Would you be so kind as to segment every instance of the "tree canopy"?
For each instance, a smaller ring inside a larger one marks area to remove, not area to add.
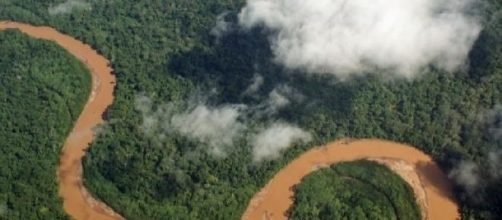
[[[417,220],[421,219],[421,215],[419,207],[416,203],[413,192],[409,185],[396,174],[384,166],[373,162],[361,160],[363,161],[348,162],[332,165],[331,167],[318,170],[304,178],[302,182],[295,187],[295,201],[290,214],[290,219],[411,219]]]
[[[77,60],[53,42],[32,39],[27,36],[16,31],[0,31],[0,125],[0,185],[0,219],[69,219],[62,207],[62,202],[58,194],[58,186],[56,178],[56,168],[58,164],[61,148],[74,122],[79,115],[90,92],[91,76],[87,69]]]
[[[461,160],[471,160],[482,167],[489,167],[485,155],[501,146],[499,140],[486,134],[487,128],[478,116],[502,102],[502,17],[496,15],[501,8],[500,1],[486,0],[490,7],[482,8],[484,29],[469,55],[468,67],[453,73],[447,73],[427,66],[418,78],[412,81],[403,79],[384,80],[373,75],[358,77],[342,82],[330,76],[308,75],[286,69],[274,62],[267,36],[267,30],[259,27],[249,31],[236,29],[218,39],[210,34],[219,14],[226,12],[228,21],[233,23],[245,0],[188,1],[184,0],[118,1],[87,1],[92,6],[61,14],[49,13],[49,8],[63,2],[59,0],[2,0],[0,4],[0,19],[21,21],[33,24],[52,26],[91,45],[111,60],[118,79],[114,103],[106,114],[107,124],[88,152],[84,162],[85,185],[98,197],[129,219],[239,219],[249,200],[282,166],[312,146],[343,137],[367,137],[382,138],[411,144],[430,154],[447,173]],[[275,88],[285,83],[304,97],[302,102],[292,102],[274,115],[266,115],[255,120],[249,126],[258,129],[264,122],[283,121],[297,125],[312,134],[313,141],[308,144],[299,144],[286,150],[280,158],[253,164],[249,142],[245,138],[238,141],[225,158],[218,158],[202,150],[201,144],[172,133],[146,136],[141,126],[145,121],[135,103],[136,96],[141,95],[149,97],[155,109],[165,104],[187,99],[195,93],[215,94],[205,101],[211,105],[230,104],[256,105],[264,102]],[[471,195],[459,185],[456,194],[461,203],[463,216],[484,219],[499,219],[502,215],[500,179],[495,179],[486,183],[486,190],[476,192],[484,199],[474,201]],[[242,95],[257,72],[263,77],[263,86],[252,96]]]

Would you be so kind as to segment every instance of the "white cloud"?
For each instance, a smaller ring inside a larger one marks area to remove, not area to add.
[[[289,104],[290,102],[290,100],[282,94],[276,89],[274,89],[269,95],[268,101],[267,102],[271,108],[276,109],[281,108]]]
[[[274,159],[278,157],[282,150],[286,149],[296,141],[307,142],[311,140],[311,135],[307,132],[296,126],[285,123],[274,123],[262,130],[253,130],[253,125],[260,124],[261,117],[266,114],[274,114],[276,110],[290,102],[280,99],[287,99],[280,95],[274,95],[275,91],[270,93],[272,97],[277,96],[282,98],[268,98],[266,102],[255,106],[239,105],[231,105],[209,106],[203,101],[196,101],[196,99],[189,99],[185,101],[170,102],[166,104],[154,105],[150,98],[143,96],[137,96],[135,102],[136,109],[142,114],[142,123],[139,127],[145,135],[157,141],[162,141],[169,135],[179,135],[199,141],[213,156],[225,157],[230,147],[234,146],[236,140],[248,140],[253,148],[253,158],[256,163],[266,159]],[[275,89],[276,93],[283,93],[294,94],[292,88],[285,86],[280,86]]]
[[[252,80],[251,84],[247,87],[243,94],[246,95],[250,95],[255,93],[260,89],[264,82],[264,77],[259,74],[255,74],[252,79]]]
[[[250,28],[261,25],[273,31],[271,42],[276,61],[283,64],[288,68],[304,70],[311,73],[331,73],[343,79],[351,75],[380,68],[393,69],[393,74],[410,78],[414,76],[421,67],[432,64],[449,72],[461,67],[481,28],[478,20],[464,11],[472,7],[473,0],[343,0],[247,0],[247,3],[239,15],[239,24],[245,28]]]
[[[497,150],[499,151],[493,151],[489,152],[488,157],[488,162],[491,170],[491,174],[492,174],[494,178],[502,178],[502,150]]]
[[[479,185],[479,170],[478,165],[471,161],[462,161],[449,173],[449,177],[451,178],[460,185],[464,187],[472,196],[477,189],[478,189]]]
[[[177,101],[154,106],[150,98],[143,96],[137,96],[135,103],[136,109],[142,113],[143,120],[140,127],[145,134],[156,139],[161,141],[165,139],[167,134],[178,134],[199,141],[208,147],[208,151],[216,156],[225,156],[225,148],[233,145],[233,141],[241,134],[246,127],[244,123],[239,120],[247,106],[241,105],[225,105],[214,107],[209,106],[201,102],[190,99],[186,101]]]
[[[480,115],[480,119],[487,127],[487,131],[493,138],[497,140],[501,138],[502,138],[502,105],[498,104],[499,105],[496,105],[491,109],[484,112]]]
[[[485,190],[487,186],[487,183],[493,182],[500,181],[502,177],[502,149],[495,149],[490,151],[482,159],[482,165],[479,165],[472,161],[466,160],[461,161],[449,172],[449,177],[456,182],[459,186],[463,187],[468,194],[470,198],[476,201],[480,201],[484,199],[483,194],[478,192]]]
[[[168,109],[171,109],[171,107],[165,106],[159,106],[154,112],[153,108],[153,104],[151,99],[145,96],[137,96],[135,100],[135,105],[136,109],[142,113],[143,121],[140,127],[145,134],[151,135],[155,134],[159,127],[159,121],[164,121],[166,116],[171,115],[164,112]]]
[[[285,84],[280,84],[273,89],[268,95],[267,99],[266,99],[259,105],[257,107],[258,110],[256,112],[260,115],[272,115],[277,113],[281,109],[287,106],[293,102],[303,102],[305,98],[304,95],[292,87]]]
[[[83,9],[90,10],[92,5],[84,0],[66,0],[66,1],[57,5],[49,7],[48,10],[49,14],[52,15],[66,14],[70,13],[75,9]]]
[[[214,154],[220,156],[225,154],[223,147],[232,146],[234,139],[240,135],[245,128],[245,125],[238,120],[242,110],[242,107],[238,106],[224,106],[215,108],[211,108],[205,105],[199,105],[192,110],[178,114],[173,115],[170,122],[166,126],[167,129],[173,129],[183,135],[192,138],[196,139],[206,144],[210,147],[210,151]]]
[[[215,26],[211,29],[210,34],[216,37],[217,40],[224,36],[232,29],[232,25],[231,22],[229,22],[225,21],[225,17],[227,16],[228,12],[226,12],[219,14],[217,17]]]
[[[253,152],[253,161],[258,162],[268,159],[274,159],[280,156],[280,152],[290,147],[293,143],[298,142],[308,142],[312,139],[311,135],[300,128],[289,124],[283,123],[275,123],[266,129],[258,133],[252,138]]]

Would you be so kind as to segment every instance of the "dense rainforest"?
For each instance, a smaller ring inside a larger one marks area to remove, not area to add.
[[[58,185],[56,179],[56,168],[59,162],[59,157],[63,143],[80,113],[90,93],[91,76],[87,69],[77,60],[64,50],[54,43],[40,40],[35,40],[19,32],[9,30],[0,32],[0,163],[0,219],[69,219],[62,207],[62,202],[58,194]]]
[[[339,163],[328,168],[324,168],[312,173],[304,178],[301,183],[295,189],[295,201],[290,214],[291,219],[397,219],[413,219],[417,220],[421,219],[421,215],[419,207],[415,201],[413,190],[396,174],[383,165],[368,161],[359,161]]]
[[[128,219],[239,219],[249,200],[282,166],[310,147],[343,137],[371,137],[388,139],[411,144],[433,156],[447,173],[463,161],[472,161],[478,168],[484,183],[474,191],[465,189],[459,182],[456,192],[464,218],[497,219],[502,218],[502,182],[499,177],[490,176],[487,157],[501,148],[500,139],[487,131],[500,128],[499,120],[487,121],[479,117],[502,103],[502,17],[499,13],[502,3],[496,0],[484,0],[488,4],[482,8],[484,29],[469,55],[469,65],[452,75],[432,67],[424,68],[417,80],[383,79],[371,74],[344,81],[328,76],[302,74],[282,67],[274,62],[267,37],[268,31],[262,28],[245,31],[237,28],[236,15],[244,4],[242,0],[189,1],[184,0],[114,1],[91,0],[70,12],[49,10],[64,0],[0,0],[0,19],[20,21],[38,25],[48,25],[77,38],[91,45],[111,60],[118,79],[115,102],[104,117],[108,120],[84,160],[85,185],[96,195]],[[144,111],[138,107],[138,97],[146,97],[151,108],[148,112],[156,112],[168,103],[181,103],[201,94],[208,96],[197,101],[212,106],[229,104],[257,106],[266,101],[273,90],[284,84],[302,96],[272,114],[249,115],[251,130],[257,129],[274,120],[295,124],[312,134],[312,141],[307,144],[298,144],[284,152],[280,158],[255,163],[251,155],[250,144],[246,138],[240,138],[227,153],[226,157],[215,157],[197,142],[174,133],[146,134]],[[216,37],[210,33],[222,13],[226,21],[234,24],[227,34]],[[263,84],[253,95],[245,95],[249,85],[257,80]]]

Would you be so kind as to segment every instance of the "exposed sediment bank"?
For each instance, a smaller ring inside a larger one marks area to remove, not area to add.
[[[293,203],[294,196],[293,187],[299,183],[303,177],[320,167],[341,162],[362,159],[370,159],[386,165],[406,180],[412,186],[425,219],[460,219],[459,211],[452,195],[450,183],[446,176],[428,155],[410,146],[388,141],[373,139],[366,139],[352,141],[342,140],[309,150],[293,161],[274,176],[272,180],[251,200],[242,218],[251,220],[260,219],[287,219],[286,212]],[[0,22],[0,31],[6,29],[17,29],[34,38],[54,41],[86,65],[92,75],[92,92],[72,131],[65,142],[61,155],[60,165],[58,169],[58,178],[60,185],[60,194],[63,198],[65,210],[74,218],[80,220],[114,220],[124,219],[105,204],[92,197],[83,185],[82,176],[82,157],[95,136],[93,128],[103,122],[102,115],[113,101],[113,93],[116,81],[107,59],[99,54],[89,46],[69,36],[63,34],[50,27],[37,27],[26,24],[14,22]]]
[[[242,218],[244,220],[267,219],[287,219],[286,213],[293,203],[294,197],[293,187],[301,182],[302,178],[319,168],[340,162],[367,159],[379,162],[389,167],[409,183],[416,195],[417,200],[424,215],[424,219],[435,220],[447,220],[460,219],[459,210],[452,193],[451,184],[447,177],[430,157],[414,147],[389,141],[374,139],[350,140],[346,139],[333,142],[326,145],[314,148],[299,156],[276,174],[262,190],[251,199]]]

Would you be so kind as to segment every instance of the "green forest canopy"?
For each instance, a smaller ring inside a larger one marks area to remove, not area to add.
[[[401,219],[418,220],[422,219],[419,206],[416,203],[413,191],[407,183],[396,174],[383,165],[368,161],[362,160],[361,161],[347,162],[336,164],[329,167],[314,172],[305,177],[300,184],[295,187],[295,200],[290,215],[290,219],[341,219]]]
[[[92,192],[129,219],[156,219],[163,218],[192,219],[239,219],[250,198],[286,163],[312,146],[342,137],[371,137],[388,139],[411,144],[433,156],[447,172],[460,160],[472,160],[484,168],[488,166],[485,159],[487,152],[501,147],[500,141],[485,134],[485,125],[478,120],[478,115],[500,103],[502,98],[502,16],[494,16],[501,8],[501,1],[486,0],[490,5],[484,11],[484,29],[469,56],[469,70],[448,74],[432,67],[425,69],[421,77],[413,81],[402,80],[384,81],[376,77],[368,76],[341,83],[332,78],[291,73],[273,62],[265,32],[259,28],[247,32],[235,31],[216,42],[209,33],[215,22],[216,16],[228,11],[230,20],[235,22],[235,15],[244,4],[243,0],[188,1],[184,0],[120,1],[89,1],[93,7],[66,14],[50,15],[47,8],[63,1],[3,0],[0,4],[0,19],[48,25],[76,37],[93,46],[111,60],[118,78],[115,102],[106,115],[109,122],[104,133],[93,143],[84,161],[85,183]],[[198,144],[175,135],[170,135],[162,142],[145,136],[140,128],[142,117],[135,107],[134,101],[139,93],[151,98],[156,105],[185,99],[197,91],[208,91],[215,88],[220,92],[207,101],[215,105],[223,103],[259,103],[279,84],[288,84],[304,95],[308,103],[293,103],[275,115],[256,120],[252,126],[258,127],[267,121],[284,121],[296,124],[312,133],[315,141],[308,145],[298,145],[288,150],[277,160],[254,164],[249,152],[249,143],[242,139],[226,158],[215,158],[203,152],[194,157],[187,153],[199,148]],[[463,216],[481,219],[497,219],[502,217],[501,180],[486,180],[486,190],[479,191],[476,196],[484,199],[475,201],[461,187],[455,192],[461,203]],[[255,97],[241,97],[256,72],[262,73],[265,84]]]
[[[69,219],[62,207],[62,202],[58,194],[58,186],[56,178],[56,168],[59,162],[59,156],[65,139],[81,111],[90,91],[91,77],[87,69],[77,60],[53,42],[32,39],[27,36],[16,31],[0,31],[0,101],[0,150],[0,219]]]

